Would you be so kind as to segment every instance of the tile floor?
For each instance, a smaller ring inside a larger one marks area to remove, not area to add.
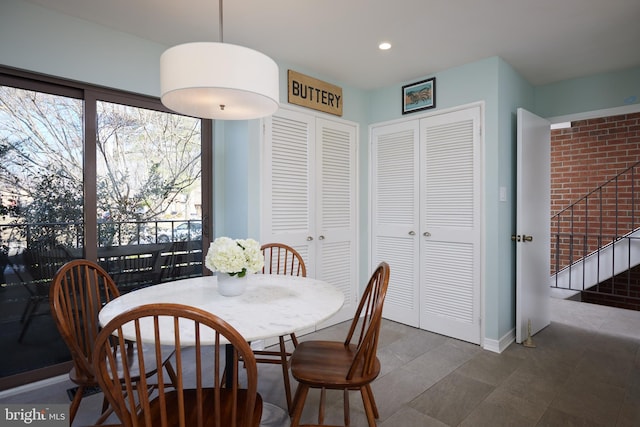
[[[640,426],[640,312],[609,308],[567,300],[552,299],[552,324],[532,338],[537,348],[527,348],[513,344],[501,354],[486,351],[477,346],[389,321],[384,322],[379,350],[383,370],[373,386],[380,413],[379,427],[471,426],[512,427],[541,426]],[[0,396],[0,403],[55,403],[68,402],[65,391],[71,385],[66,379],[39,389],[17,394],[3,392]],[[265,400],[286,408],[279,366],[260,366],[260,392]],[[102,397],[99,393],[84,400],[74,426],[89,425],[95,420]],[[340,424],[342,419],[342,394],[328,392],[326,423]],[[351,424],[356,427],[366,425],[359,394],[351,392]],[[301,339],[320,338],[343,339],[348,325],[341,324],[306,336]],[[311,392],[302,421],[313,422],[316,416],[317,393]]]

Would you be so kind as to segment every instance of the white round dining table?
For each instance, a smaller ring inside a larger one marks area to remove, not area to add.
[[[248,342],[286,335],[293,332],[313,327],[326,320],[339,311],[344,302],[344,294],[336,287],[323,281],[305,277],[263,274],[249,275],[246,291],[241,295],[232,297],[222,296],[217,292],[217,276],[205,276],[179,280],[142,288],[122,295],[106,304],[99,313],[99,321],[103,326],[120,313],[141,305],[156,303],[172,303],[183,304],[199,308],[214,314],[233,326]],[[182,334],[183,343],[188,344],[189,329]],[[153,333],[148,338],[154,340]]]
[[[294,276],[262,274],[249,275],[246,291],[241,295],[232,297],[223,296],[218,293],[216,276],[205,276],[168,282],[139,289],[122,295],[106,304],[99,313],[99,323],[104,326],[117,315],[140,305],[156,303],[172,303],[183,304],[199,308],[214,314],[229,323],[249,342],[286,335],[293,332],[313,327],[329,318],[341,309],[344,302],[344,294],[338,288],[323,281],[309,278]],[[289,418],[286,410],[264,401],[260,427],[280,427],[289,425]],[[180,329],[181,342],[187,346],[193,333],[192,328]],[[163,336],[172,337],[173,323],[167,318],[167,322],[162,327],[168,329]],[[145,322],[141,326],[143,340],[147,336],[149,341],[155,340],[153,332],[145,333]],[[126,326],[123,330],[126,339],[128,334]],[[170,340],[164,344],[174,344]]]

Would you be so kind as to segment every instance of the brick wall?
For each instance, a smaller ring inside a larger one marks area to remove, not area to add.
[[[571,128],[551,131],[551,194],[552,270],[557,265],[561,268],[589,253],[617,236],[622,236],[640,225],[640,166],[633,167],[640,159],[640,113],[628,114],[573,122]],[[573,239],[573,253],[568,250]],[[577,202],[571,210],[563,210]],[[598,187],[608,182],[606,186],[596,191]],[[556,256],[556,243],[560,250]],[[561,211],[561,216],[553,217]],[[632,198],[634,192],[636,201]]]

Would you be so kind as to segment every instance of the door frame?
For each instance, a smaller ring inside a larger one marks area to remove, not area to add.
[[[485,161],[486,157],[485,126],[486,105],[485,101],[478,101],[443,109],[396,119],[373,123],[368,125],[368,141],[371,148],[374,128],[402,123],[414,120],[418,121],[438,115],[446,114],[478,107],[480,111],[479,119],[480,127],[479,143],[481,144],[479,156],[480,157],[479,166],[480,186],[483,190],[486,182],[486,174]],[[479,252],[479,296],[480,334],[478,346],[485,349],[486,341],[486,288],[485,284],[486,264],[486,221],[484,200],[480,199],[480,233]],[[371,202],[373,198],[373,187],[369,185],[367,196],[369,209],[367,233],[369,237],[368,245],[367,264],[368,272],[374,268],[373,251],[371,239],[374,229]],[[374,160],[372,150],[369,148],[368,157],[369,172],[368,176],[370,184],[373,178],[371,165]]]
[[[566,122],[590,119],[595,118],[599,118],[617,115],[635,113],[640,112],[640,104],[634,104],[625,106],[590,111],[559,116],[554,116],[545,118],[551,123],[552,130],[556,124],[557,125]]]
[[[314,141],[313,147],[308,147],[308,191],[313,195],[317,194],[320,189],[321,178],[317,175],[320,168],[318,152],[319,147],[317,143],[322,130],[332,123],[339,127],[347,127],[352,128],[354,133],[353,145],[353,181],[354,200],[353,204],[354,230],[354,265],[359,266],[361,262],[360,253],[360,230],[358,225],[360,190],[359,172],[360,168],[359,151],[360,125],[356,122],[291,105],[283,105],[273,116],[261,120],[262,133],[260,139],[260,149],[259,169],[262,177],[259,184],[260,190],[259,206],[260,204],[259,233],[261,242],[272,241],[279,241],[294,247],[303,246],[309,242],[307,236],[313,236],[314,242],[317,236],[323,234],[317,219],[316,209],[320,206],[313,196],[309,196],[309,211],[311,216],[309,224],[315,227],[303,233],[299,232],[286,236],[281,234],[277,240],[268,237],[273,235],[271,229],[271,207],[265,197],[271,193],[268,189],[272,181],[272,175],[265,175],[266,171],[271,169],[272,129],[273,117],[281,117],[288,120],[304,122],[309,125],[307,137],[308,141]],[[347,304],[337,313],[325,321],[315,326],[317,330],[351,319],[359,303],[361,287],[359,269],[354,267],[350,288],[352,293],[351,304]],[[302,254],[307,264],[307,277],[323,279],[317,268],[318,254],[313,244],[308,244],[307,257]],[[275,341],[266,341],[267,345],[277,343],[277,337]],[[313,331],[301,331],[301,333],[308,333]],[[310,263],[311,258],[316,262]]]
[[[606,117],[624,114],[628,114],[640,112],[640,103],[631,105],[588,111],[559,116],[542,117],[548,121],[549,121],[551,130],[566,122]],[[516,170],[516,179],[519,179],[520,170]],[[552,212],[548,212],[549,218]],[[549,229],[549,234],[552,232]]]

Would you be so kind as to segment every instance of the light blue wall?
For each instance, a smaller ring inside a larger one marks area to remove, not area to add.
[[[484,136],[484,192],[482,198],[485,233],[484,268],[485,337],[494,340],[506,339],[513,332],[515,325],[515,248],[509,237],[515,232],[516,173],[515,168],[516,146],[516,112],[519,107],[527,109],[543,117],[550,117],[617,107],[640,102],[640,68],[566,81],[539,87],[532,86],[508,64],[500,58],[494,57],[436,73],[436,98],[437,110],[478,101],[485,101]],[[401,86],[411,82],[404,82],[369,93],[369,101],[371,108],[367,117],[370,124],[401,118]],[[505,187],[507,191],[507,201],[499,202],[499,187]],[[411,80],[415,82],[434,75],[425,75]]]
[[[485,336],[496,341],[513,329],[514,320],[513,253],[510,237],[513,225],[513,197],[508,198],[507,202],[498,202],[499,188],[503,186],[514,192],[512,162],[512,137],[511,104],[527,90],[531,90],[509,65],[496,56],[434,74],[436,78],[436,108],[428,113],[480,101],[484,102],[484,137],[483,156],[484,160],[482,201],[483,209],[484,246],[483,251],[484,262],[483,273],[485,312]],[[373,92],[370,96],[371,110],[368,118],[372,124],[401,118],[402,85],[410,82],[403,83]],[[432,76],[428,75],[411,80],[416,81]]]
[[[493,57],[436,73],[437,110],[480,101],[485,102],[483,216],[485,230],[484,265],[486,337],[499,340],[514,327],[513,245],[509,240],[514,227],[515,173],[514,169],[515,109],[522,106],[544,117],[571,114],[638,103],[640,96],[640,68],[567,81],[533,88],[500,58]],[[159,96],[159,57],[167,47],[47,10],[19,0],[1,0],[0,5],[0,64],[32,71],[153,96]],[[218,123],[214,132],[216,140],[215,150],[216,234],[259,236],[259,137],[261,132],[259,121]],[[292,64],[280,63],[280,100],[286,104],[286,70],[290,68],[343,87],[344,119],[360,123],[358,155],[359,167],[360,278],[368,278],[368,238],[369,124],[401,118],[401,83],[370,92],[354,89],[315,72]],[[501,185],[508,189],[508,201],[499,203],[498,196]]]
[[[258,235],[248,235],[249,219],[249,172],[249,127],[246,121],[229,121],[227,122],[215,122],[214,139],[216,141],[214,153],[215,175],[216,175],[215,202],[216,213],[214,217],[214,227],[216,236],[224,235],[233,238],[250,238],[259,239]]]
[[[17,0],[1,0],[0,5],[0,64],[98,85],[106,86],[152,96],[159,96],[159,57],[166,47],[154,43],[81,20],[62,15],[34,5]]]
[[[535,92],[535,109],[537,114],[543,117],[553,117],[600,110],[635,104],[640,104],[640,67],[630,69],[569,80],[547,85],[536,87]]]

